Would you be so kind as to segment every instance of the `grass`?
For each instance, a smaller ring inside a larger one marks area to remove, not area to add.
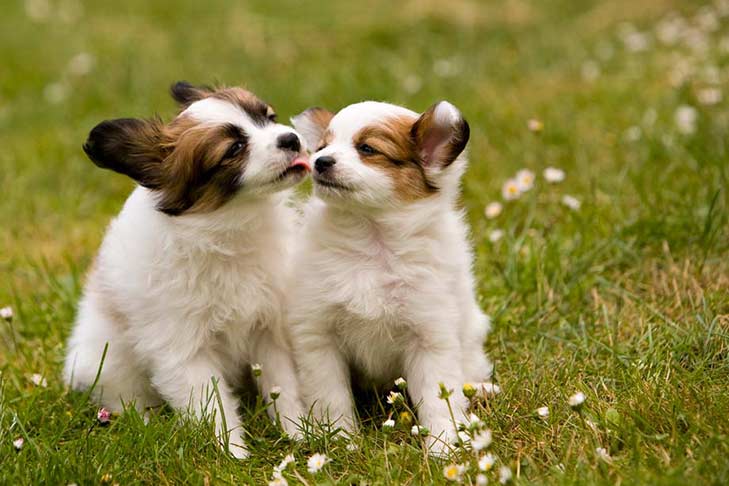
[[[4,484],[265,483],[284,454],[295,453],[299,477],[287,472],[290,483],[415,484],[444,482],[442,462],[427,458],[402,423],[388,436],[379,429],[389,410],[381,396],[369,394],[361,411],[366,425],[354,452],[325,435],[295,445],[280,437],[255,399],[246,399],[243,415],[251,433],[252,459],[239,463],[217,450],[209,427],[179,420],[168,410],[151,416],[148,424],[134,412],[115,418],[106,429],[96,424],[96,407],[82,394],[67,391],[60,378],[61,362],[84,275],[109,221],[133,186],[125,178],[94,168],[79,148],[91,126],[104,118],[174,113],[165,89],[174,80],[243,84],[274,104],[284,119],[314,104],[335,108],[366,98],[390,100],[420,110],[445,97],[463,110],[472,126],[471,166],[464,182],[464,203],[472,226],[482,307],[494,317],[494,329],[484,346],[494,361],[502,393],[475,408],[495,434],[491,452],[512,469],[518,484],[729,484],[729,265],[727,100],[711,106],[698,103],[701,89],[729,81],[729,54],[719,40],[729,35],[729,18],[721,19],[718,31],[706,33],[708,48],[664,45],[656,40],[655,27],[668,11],[676,10],[692,22],[703,3],[674,0],[617,1],[519,0],[478,2],[413,0],[394,6],[393,2],[221,2],[75,2],[57,0],[48,19],[30,20],[21,1],[5,5],[0,26],[0,260],[0,304],[14,307],[14,320],[0,323],[0,481]],[[484,219],[483,206],[499,197],[502,182],[524,166],[540,174],[547,165],[566,169],[566,182],[548,186],[540,176],[534,189],[506,206],[495,220]],[[673,118],[679,105],[693,105],[698,116],[694,133],[681,134]],[[649,49],[632,53],[620,38],[630,36],[624,21],[649,34]],[[79,52],[91,52],[96,62],[90,74],[72,74],[67,63]],[[306,473],[305,460],[313,452],[324,452],[333,460],[316,476]],[[581,414],[569,410],[566,398],[579,389],[588,397]],[[465,482],[474,482],[474,457],[463,451],[451,460],[471,463]],[[564,193],[577,197],[583,205],[576,212],[559,203]],[[532,116],[544,121],[543,133],[530,133],[525,125]],[[504,239],[490,244],[488,235],[497,227],[505,231]],[[691,76],[676,84],[676,71],[686,63]],[[535,409],[550,406],[549,419],[537,419]],[[47,378],[47,387],[33,385],[34,372]],[[606,448],[612,459],[600,459],[595,448]],[[15,451],[12,440],[24,437],[23,450]]]

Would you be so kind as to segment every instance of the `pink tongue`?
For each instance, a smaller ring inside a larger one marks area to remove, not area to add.
[[[290,166],[291,167],[302,166],[308,171],[312,170],[311,169],[308,158],[306,157],[297,157],[297,158],[293,160]]]

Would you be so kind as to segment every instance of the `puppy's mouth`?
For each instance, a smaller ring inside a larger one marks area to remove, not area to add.
[[[282,182],[291,177],[297,178],[301,178],[307,174],[311,170],[308,158],[304,155],[296,155],[290,163],[290,165],[270,181],[270,184],[274,184]]]
[[[329,190],[342,191],[351,191],[354,189],[350,187],[320,176],[314,176],[313,179],[316,185],[325,188]]]

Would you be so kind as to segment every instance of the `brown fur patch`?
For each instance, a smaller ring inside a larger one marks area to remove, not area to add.
[[[355,147],[366,144],[372,147],[376,151],[373,155],[360,152],[360,157],[363,163],[376,167],[380,170],[385,171],[394,182],[398,196],[405,201],[413,201],[427,197],[437,192],[437,188],[430,182],[419,160],[415,141],[411,135],[411,129],[416,120],[412,117],[402,116],[388,119],[381,123],[363,128],[355,136],[353,140]]]

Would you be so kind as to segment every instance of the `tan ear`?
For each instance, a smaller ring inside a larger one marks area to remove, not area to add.
[[[301,135],[304,139],[310,151],[315,151],[334,114],[326,109],[318,107],[312,107],[297,115],[291,118],[291,122],[294,127]]]
[[[160,187],[162,180],[162,172],[161,165],[163,158],[161,146],[161,137],[162,123],[158,120],[144,120],[127,118],[104,121],[92,129],[83,147],[86,154],[97,166],[115,171],[127,175],[143,186],[154,189]]]
[[[195,86],[185,81],[178,81],[170,87],[170,93],[174,100],[183,106],[187,106],[194,102],[207,97],[213,92],[213,89],[207,86]]]
[[[451,164],[463,151],[469,139],[470,133],[469,125],[455,106],[445,100],[433,105],[420,116],[411,129],[411,133],[420,162],[425,168],[444,168]]]

